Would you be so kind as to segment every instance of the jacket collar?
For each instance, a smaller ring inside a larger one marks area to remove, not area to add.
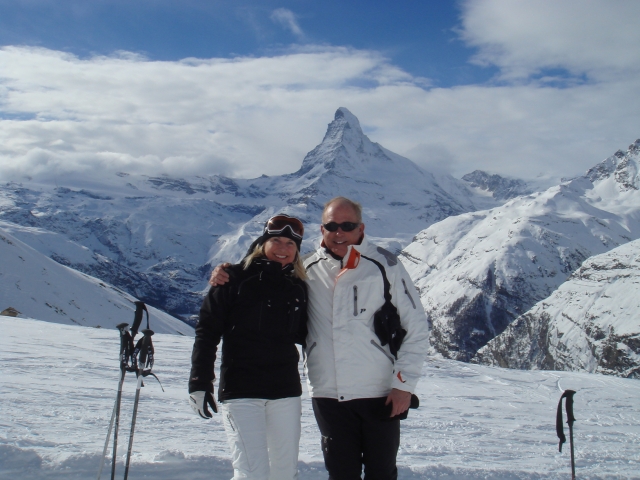
[[[336,257],[329,252],[326,248],[323,240],[318,251],[319,256],[326,259],[331,259],[335,261],[342,262],[349,258],[353,256],[352,251],[356,251],[358,255],[365,252],[369,248],[369,244],[365,233],[363,236],[360,243],[355,245],[351,245],[348,247],[346,255],[341,259]]]
[[[276,273],[289,274],[293,272],[293,264],[288,264],[283,267],[279,262],[269,260],[263,257],[254,259],[252,263],[250,268],[255,268],[264,271],[272,273]]]

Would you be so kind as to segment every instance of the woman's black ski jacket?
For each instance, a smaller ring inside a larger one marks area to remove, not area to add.
[[[192,366],[188,392],[201,391],[213,392],[214,364],[218,344],[223,338],[218,401],[239,398],[256,398],[273,399],[300,396],[302,392],[298,370],[299,355],[296,343],[303,345],[307,332],[307,290],[305,282],[292,275],[292,264],[282,268],[280,263],[261,258],[254,260],[246,271],[242,265],[234,265],[226,270],[230,276],[229,282],[224,285],[210,288],[201,308],[192,355]]]

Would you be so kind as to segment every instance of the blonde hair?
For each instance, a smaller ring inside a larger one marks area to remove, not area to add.
[[[324,216],[327,210],[331,205],[336,204],[340,204],[347,205],[353,210],[356,215],[356,218],[359,223],[362,223],[362,208],[361,204],[348,198],[341,196],[337,196],[325,203],[322,214],[322,221],[324,221]]]
[[[307,277],[305,269],[300,256],[300,252],[296,250],[296,255],[293,262],[293,276],[301,280],[306,280]],[[262,258],[266,257],[264,251],[264,245],[262,244],[256,246],[252,252],[244,258],[243,262],[243,268],[246,270],[256,258]]]

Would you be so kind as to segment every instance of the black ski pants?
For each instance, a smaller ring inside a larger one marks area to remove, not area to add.
[[[365,480],[397,480],[396,459],[400,441],[400,419],[388,419],[389,410],[385,406],[386,397],[378,398],[357,399],[343,402],[328,398],[313,398],[312,403],[315,416],[322,436],[321,443],[326,468],[329,474],[329,480],[350,480],[361,479],[362,467],[364,467]]]

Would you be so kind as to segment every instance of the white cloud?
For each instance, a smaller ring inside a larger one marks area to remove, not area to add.
[[[475,59],[479,64],[499,66],[505,78],[526,77],[546,69],[566,69],[574,75],[585,75],[593,79],[610,78],[620,75],[637,75],[640,71],[640,32],[637,21],[640,16],[640,3],[636,0],[473,0],[464,2],[461,35],[469,44],[481,49]]]
[[[590,3],[599,13],[582,14],[573,2],[478,1],[465,3],[461,35],[479,48],[478,58],[500,68],[502,81],[449,88],[425,88],[423,79],[415,79],[376,52],[311,45],[271,57],[195,60],[161,62],[126,53],[83,59],[61,52],[35,48],[5,47],[0,50],[0,180],[18,180],[21,175],[59,175],[67,171],[106,172],[124,171],[174,175],[211,174],[251,177],[289,173],[298,169],[305,154],[320,142],[337,107],[348,107],[359,119],[372,140],[423,165],[460,176],[477,168],[521,178],[576,176],[640,136],[640,77],[637,73],[640,42],[629,44],[637,16],[613,14],[607,16],[602,4],[631,8],[627,2]],[[543,83],[536,77],[538,71],[558,67],[589,78],[586,82]],[[583,27],[558,27],[572,19]],[[536,14],[528,5],[537,5],[547,14]],[[606,49],[598,42],[608,37]]]
[[[299,25],[295,14],[291,11],[287,9],[283,8],[278,8],[272,12],[271,17],[272,20],[288,30],[300,39],[304,39],[304,33]]]

